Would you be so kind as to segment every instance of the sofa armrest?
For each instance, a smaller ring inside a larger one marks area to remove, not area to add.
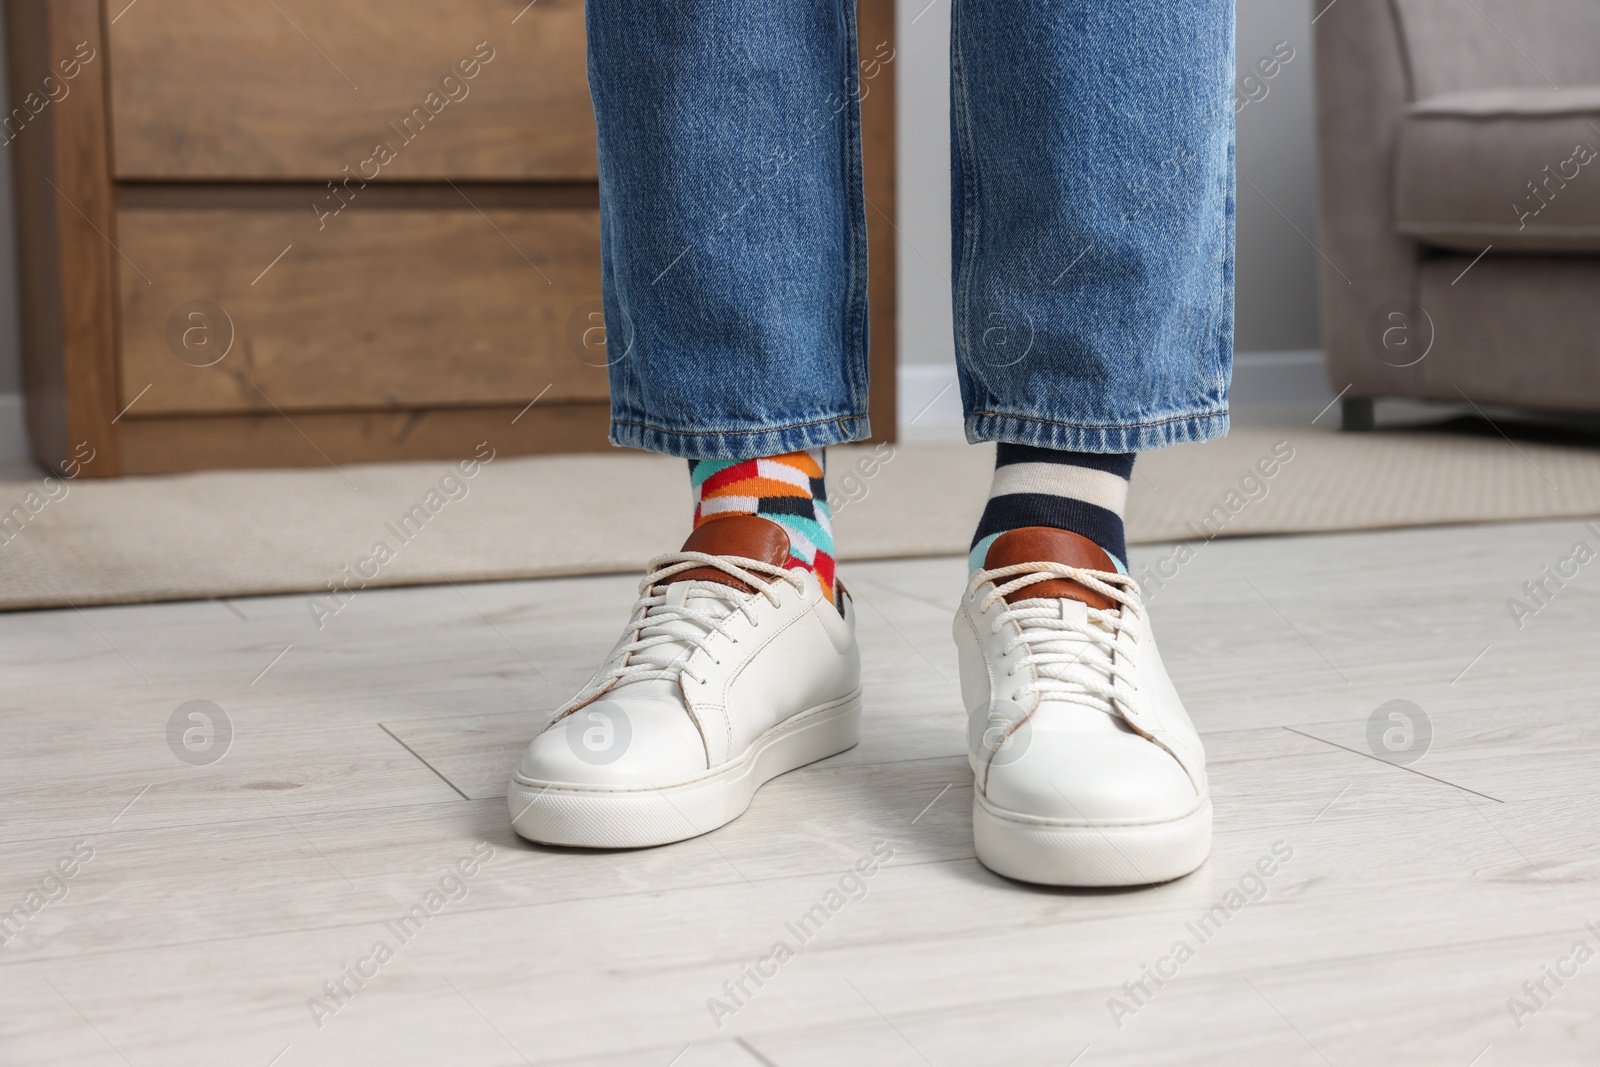
[[[1593,0],[1477,0],[1394,0],[1413,96],[1419,99],[1447,93],[1506,88],[1551,89],[1600,84],[1600,5]]]

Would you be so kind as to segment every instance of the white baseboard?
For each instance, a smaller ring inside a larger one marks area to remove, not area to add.
[[[1326,383],[1322,351],[1314,350],[1236,353],[1230,401],[1231,410],[1328,402],[1333,396]],[[963,418],[954,363],[907,363],[897,369],[897,409],[900,439],[908,443],[957,443],[964,441]]]
[[[1303,350],[1242,352],[1235,354],[1230,399],[1231,408],[1269,406],[1276,407],[1330,401],[1335,394],[1328,388],[1323,353],[1318,349]]]
[[[959,443],[965,440],[963,426],[963,412],[954,364],[910,363],[897,367],[897,416],[899,440],[908,443]]]

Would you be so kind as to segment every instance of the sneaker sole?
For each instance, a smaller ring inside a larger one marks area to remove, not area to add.
[[[536,781],[515,775],[508,794],[508,807],[514,829],[522,837],[541,844],[595,848],[649,847],[690,839],[725,825],[747,810],[757,790],[772,778],[855,747],[860,738],[861,696],[859,688],[850,695],[794,715],[757,738],[738,758],[693,778],[625,789]]]
[[[1169,881],[1190,873],[1205,862],[1211,846],[1212,806],[1208,795],[1196,809],[1172,820],[1135,824],[1100,824],[1043,819],[993,807],[980,795],[974,799],[973,828],[977,858],[989,869],[1008,878],[1037,884],[1078,887],[1138,886]]]

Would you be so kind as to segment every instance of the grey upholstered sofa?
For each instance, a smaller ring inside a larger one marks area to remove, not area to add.
[[[1316,48],[1324,338],[1331,385],[1343,394],[1343,424],[1350,429],[1371,427],[1373,398],[1396,396],[1600,413],[1600,0],[1332,0],[1316,0]]]

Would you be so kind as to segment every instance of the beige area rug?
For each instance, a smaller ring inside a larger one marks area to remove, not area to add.
[[[330,583],[376,586],[637,571],[651,555],[676,546],[687,533],[690,500],[683,461],[621,451],[608,455],[494,459],[465,473],[449,461],[281,471],[222,472],[98,481],[3,481],[0,492],[0,610],[328,590]],[[1600,515],[1600,450],[1455,433],[1391,432],[1352,435],[1304,426],[1297,429],[1238,428],[1224,440],[1151,452],[1137,463],[1129,507],[1130,542]],[[988,491],[991,447],[925,446],[850,446],[830,450],[829,470],[843,560],[964,552]]]

